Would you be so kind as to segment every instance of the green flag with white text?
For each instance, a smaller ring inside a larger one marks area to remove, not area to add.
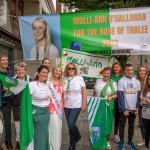
[[[107,120],[107,108],[106,104],[107,100],[103,98],[95,97],[93,97],[89,96],[87,100],[88,114],[89,127],[91,143],[92,147],[92,150],[98,150],[100,148],[107,148],[107,130],[106,126]]]
[[[14,78],[4,75],[0,74],[0,79],[3,85],[7,87],[8,88],[13,87],[11,86],[16,86],[18,84],[18,80]]]
[[[22,95],[21,104],[21,108],[20,125],[20,150],[25,150],[27,147],[31,142],[33,138],[33,127],[32,110],[32,101],[30,93],[29,86],[25,81],[23,81],[10,77],[0,74],[0,79],[3,85],[10,89],[15,95],[15,93],[17,94],[21,91],[23,90]],[[11,96],[11,93],[10,94]]]

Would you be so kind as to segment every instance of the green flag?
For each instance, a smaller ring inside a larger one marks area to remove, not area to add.
[[[25,84],[26,82],[10,77],[0,74],[0,80],[1,80],[3,85],[9,88],[17,94],[19,92],[23,90],[21,104],[21,108],[20,125],[20,150],[25,150],[27,147],[31,142],[33,138],[33,127],[32,110],[32,101],[30,93],[29,86],[28,84]],[[16,88],[13,88],[14,87]]]
[[[18,80],[14,78],[10,77],[9,77],[5,75],[0,74],[0,79],[3,85],[9,88],[13,86],[17,86],[18,82]]]
[[[25,150],[27,147],[31,142],[33,138],[33,126],[32,109],[32,101],[29,88],[29,85],[27,84],[25,89],[23,91],[21,103],[21,109],[20,126],[20,150]]]
[[[89,123],[90,137],[92,146],[92,150],[98,150],[100,148],[107,148],[107,130],[106,126],[107,118],[107,112],[106,99],[97,97],[88,97],[87,103],[88,107],[88,119]]]

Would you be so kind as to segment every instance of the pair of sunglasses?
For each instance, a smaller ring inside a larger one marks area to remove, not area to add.
[[[75,70],[75,68],[67,68],[67,70]]]

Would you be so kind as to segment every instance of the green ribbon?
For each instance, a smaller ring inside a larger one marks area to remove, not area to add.
[[[100,97],[103,98],[107,97],[106,96],[107,88],[110,87],[111,89],[111,95],[113,95],[115,91],[114,88],[113,84],[114,82],[114,81],[110,79],[110,80],[103,88],[101,92],[101,93]]]
[[[106,107],[106,136],[109,136],[111,134],[113,122],[113,118],[114,106],[114,100],[111,100]],[[108,87],[112,88],[111,89],[111,96],[114,95],[115,89],[114,91],[114,86],[113,85],[114,81],[110,79],[109,83],[106,84],[103,88],[101,92],[101,96],[99,97],[105,98],[106,96],[106,92]]]

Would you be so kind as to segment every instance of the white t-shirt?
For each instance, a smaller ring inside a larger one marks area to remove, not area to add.
[[[138,91],[142,90],[141,89],[140,87],[140,83],[135,77],[129,78],[128,78],[124,76],[124,77],[121,78],[118,83],[118,91],[122,91],[124,92],[125,108],[129,110],[134,110],[136,109],[137,99],[137,95]]]
[[[142,111],[142,118],[149,119],[150,119],[150,104],[147,104],[143,106]],[[150,99],[150,92],[147,92],[146,98],[145,96],[144,98],[142,94],[141,93],[141,98],[145,100],[148,99]]]
[[[101,92],[103,88],[107,83],[102,80],[104,79],[97,79],[94,87],[95,88],[96,96],[99,97],[100,97],[101,93]],[[111,89],[109,86],[106,91],[106,95],[105,98],[106,98],[111,95]],[[117,89],[117,84],[114,80],[113,87],[114,85],[114,90],[116,93]]]
[[[30,91],[31,96],[32,94],[32,104],[39,107],[47,107],[49,105],[51,94],[49,88],[47,84],[38,82],[37,81],[33,81],[29,83]]]
[[[55,58],[59,58],[60,56],[58,49],[52,44],[50,46],[50,51],[49,56],[46,57]],[[36,46],[32,48],[30,54],[30,59],[32,60],[36,60],[37,54],[36,47],[38,46]],[[41,46],[39,49],[39,55],[38,60],[40,60],[44,59],[44,46]]]
[[[71,77],[65,78],[64,87],[64,107],[69,108],[81,108],[82,100],[82,89],[80,88],[85,87],[85,83],[83,77],[79,76],[74,76],[76,77]]]

